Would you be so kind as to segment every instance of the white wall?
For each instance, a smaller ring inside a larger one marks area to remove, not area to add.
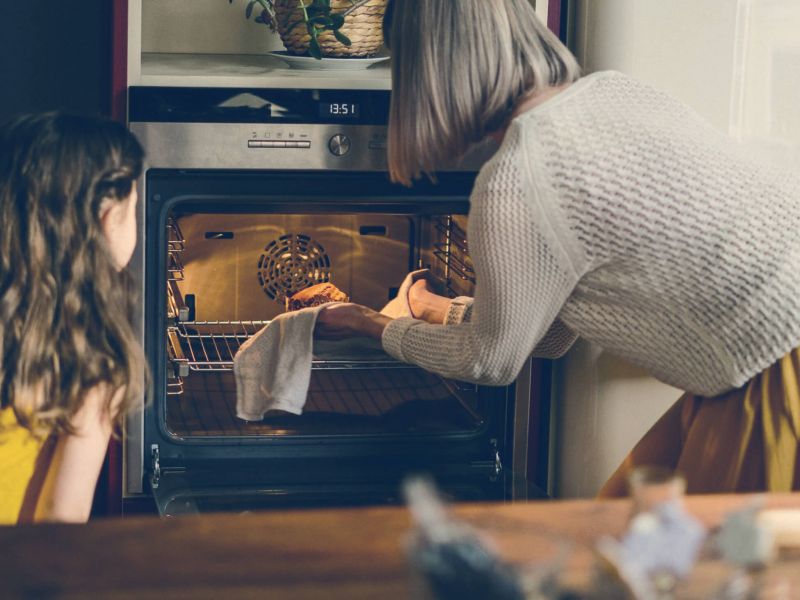
[[[141,2],[142,18],[142,33],[141,46],[144,53],[258,54],[283,48],[279,37],[262,24],[245,19],[246,0],[234,0],[232,4],[224,0],[137,0]]]
[[[729,133],[758,152],[800,167],[800,0],[578,0],[576,54],[586,72],[609,69],[622,71],[656,86],[685,101],[717,127]],[[585,342],[580,344],[563,360],[560,369],[556,460],[554,465],[555,493],[562,497],[593,496],[639,438],[680,395],[680,391],[664,385]]]
[[[790,168],[800,168],[800,0],[742,0],[740,9],[742,25],[734,85],[734,100],[732,108],[731,133],[756,153],[766,156],[772,162],[782,164]]]
[[[576,37],[578,60],[587,72],[609,69],[621,71],[666,90],[696,108],[715,125],[727,130],[729,121],[735,40],[737,31],[738,0],[579,0],[577,22],[580,31]]]

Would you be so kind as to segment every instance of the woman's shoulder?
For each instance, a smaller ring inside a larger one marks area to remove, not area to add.
[[[651,86],[619,71],[607,70],[595,72],[585,75],[545,101],[532,107],[514,118],[512,123],[524,128],[535,128],[544,122],[548,123],[554,119],[559,120],[569,116],[576,112],[584,114],[603,110],[610,105],[615,106],[620,103],[625,104],[629,102],[632,106],[641,105],[643,97],[654,94],[659,95],[663,93]]]

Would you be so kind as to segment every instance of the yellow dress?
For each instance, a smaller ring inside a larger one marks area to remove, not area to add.
[[[600,497],[617,497],[627,494],[627,475],[633,467],[647,465],[660,466],[677,470],[686,477],[688,493],[753,492],[787,492],[800,490],[800,348],[794,350],[753,378],[743,386],[715,397],[700,397],[687,393],[648,431],[600,491]]]
[[[35,437],[26,429],[18,425],[15,414],[11,408],[0,409],[0,525],[11,525],[16,524],[29,482],[34,472],[38,456],[44,441]]]

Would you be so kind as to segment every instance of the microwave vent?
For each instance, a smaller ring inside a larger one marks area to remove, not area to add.
[[[260,285],[268,297],[279,304],[284,304],[287,297],[297,292],[313,285],[330,281],[331,275],[331,259],[321,244],[306,234],[287,233],[268,243],[258,261],[258,277]]]

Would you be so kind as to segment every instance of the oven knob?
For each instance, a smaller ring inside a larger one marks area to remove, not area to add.
[[[330,138],[328,146],[331,153],[336,156],[344,156],[350,151],[351,143],[350,138],[343,134],[337,134]]]

